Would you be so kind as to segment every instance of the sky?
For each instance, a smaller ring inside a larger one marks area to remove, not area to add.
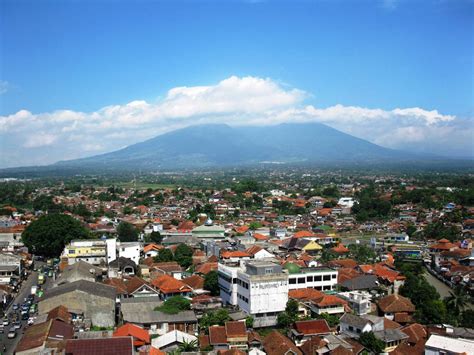
[[[474,157],[474,0],[327,0],[249,1],[57,0],[0,0],[0,167],[39,165],[112,151],[175,129],[202,123],[224,123],[232,125],[270,125],[286,122],[321,122],[342,131],[386,147],[453,157]]]

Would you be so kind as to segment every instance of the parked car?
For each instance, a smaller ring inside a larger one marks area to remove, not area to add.
[[[23,326],[22,325],[21,321],[18,321],[14,323],[14,327],[15,329],[19,329]]]
[[[26,312],[22,314],[21,318],[22,320],[26,320],[29,319],[29,312]]]
[[[11,323],[10,322],[8,318],[4,318],[3,321],[3,326],[7,326]]]
[[[13,303],[12,309],[15,311],[19,309],[19,305],[15,303],[14,305]]]
[[[0,334],[3,334],[4,332],[4,328],[3,324],[0,324]]]

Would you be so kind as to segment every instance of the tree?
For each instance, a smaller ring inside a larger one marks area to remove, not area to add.
[[[286,312],[282,312],[278,314],[277,319],[277,323],[279,327],[283,328],[287,328],[291,326],[291,325],[294,321]]]
[[[249,225],[249,229],[251,230],[255,230],[262,227],[262,225],[258,222],[251,222]]]
[[[173,296],[166,300],[162,305],[155,308],[156,311],[158,311],[169,314],[176,314],[182,311],[191,309],[190,308],[191,302],[187,299],[181,296]]]
[[[181,266],[185,268],[188,268],[191,264],[192,266],[192,261],[193,249],[187,245],[182,243],[177,246],[177,247],[174,254],[174,258],[177,263]]]
[[[321,315],[320,313],[320,318],[326,320],[326,321],[330,327],[334,327],[338,325],[339,323],[339,319],[337,316],[326,313],[322,313]]]
[[[212,296],[218,296],[220,295],[220,291],[218,283],[218,272],[214,269],[204,276],[204,289],[210,291]]]
[[[146,242],[159,244],[161,243],[163,239],[161,235],[158,231],[154,231],[145,237]]]
[[[88,230],[82,226],[80,222],[68,215],[62,214],[43,215],[37,220],[31,223],[24,231],[22,235],[22,242],[28,247],[29,251],[37,255],[48,257],[56,257],[60,255],[67,243],[74,239],[86,239],[90,237]]]
[[[466,293],[462,288],[463,287],[458,286],[454,290],[449,292],[449,296],[445,298],[445,303],[448,310],[453,313],[454,317],[459,317],[462,311],[465,309],[469,302],[469,297]]]
[[[362,345],[376,354],[383,353],[383,352],[385,348],[385,343],[381,340],[375,337],[374,333],[372,332],[364,332],[360,334],[359,341]]]
[[[254,318],[252,316],[248,316],[245,320],[246,327],[249,328],[253,328],[254,322]]]
[[[197,340],[193,340],[189,342],[185,341],[179,345],[178,349],[182,352],[194,352],[198,350],[199,349]]]
[[[293,319],[296,320],[298,319],[299,309],[299,302],[293,299],[289,299],[291,300],[288,300],[285,308],[285,312]]]
[[[470,328],[474,328],[474,310],[470,309],[466,309],[468,310],[463,311],[461,316],[460,325],[460,326]]]
[[[229,315],[229,313],[227,309],[219,309],[219,310],[208,312],[204,314],[201,318],[199,322],[200,328],[207,332],[209,327],[213,325],[224,325],[226,321],[230,320],[231,319]]]
[[[350,244],[348,247],[350,251],[352,257],[355,258],[358,263],[360,263],[364,264],[369,262],[373,262],[376,256],[376,254],[373,249],[365,245],[359,244]]]
[[[130,242],[137,241],[138,239],[138,230],[130,223],[121,221],[117,228],[118,237],[121,242]]]
[[[154,257],[154,261],[157,262],[167,262],[174,261],[174,258],[173,254],[170,249],[165,249],[167,248],[159,250],[158,255]]]

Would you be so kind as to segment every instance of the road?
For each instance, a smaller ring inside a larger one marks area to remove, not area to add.
[[[36,285],[38,280],[38,273],[33,271],[28,277],[22,284],[19,292],[14,301],[10,305],[7,311],[7,316],[13,316],[14,312],[12,308],[13,304],[20,304],[24,303],[24,299],[30,294],[31,290],[31,286]],[[2,350],[5,345],[8,353],[6,354],[13,354],[16,347],[27,324],[26,320],[22,321],[22,326],[17,332],[17,336],[12,339],[8,339],[7,336],[8,331],[12,324],[4,327],[4,334],[0,334],[0,350]]]

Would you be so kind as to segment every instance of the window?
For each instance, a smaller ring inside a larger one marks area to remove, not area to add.
[[[314,279],[314,281],[319,282],[317,281],[322,281],[322,276],[315,276]]]
[[[69,254],[75,254],[75,250],[69,250]]]
[[[302,278],[298,278],[298,284],[304,284],[305,283],[305,279],[303,276]]]
[[[295,278],[291,278],[290,280],[289,278],[289,284],[296,284],[296,279]]]
[[[338,276],[336,274],[332,274],[331,278],[332,276],[332,279],[334,279]]]
[[[313,276],[308,276],[307,278],[307,282],[313,282]]]
[[[331,275],[324,275],[323,278],[324,281],[329,281],[331,279]]]
[[[265,274],[269,274],[273,273],[273,269],[271,268],[266,268],[265,270]]]

